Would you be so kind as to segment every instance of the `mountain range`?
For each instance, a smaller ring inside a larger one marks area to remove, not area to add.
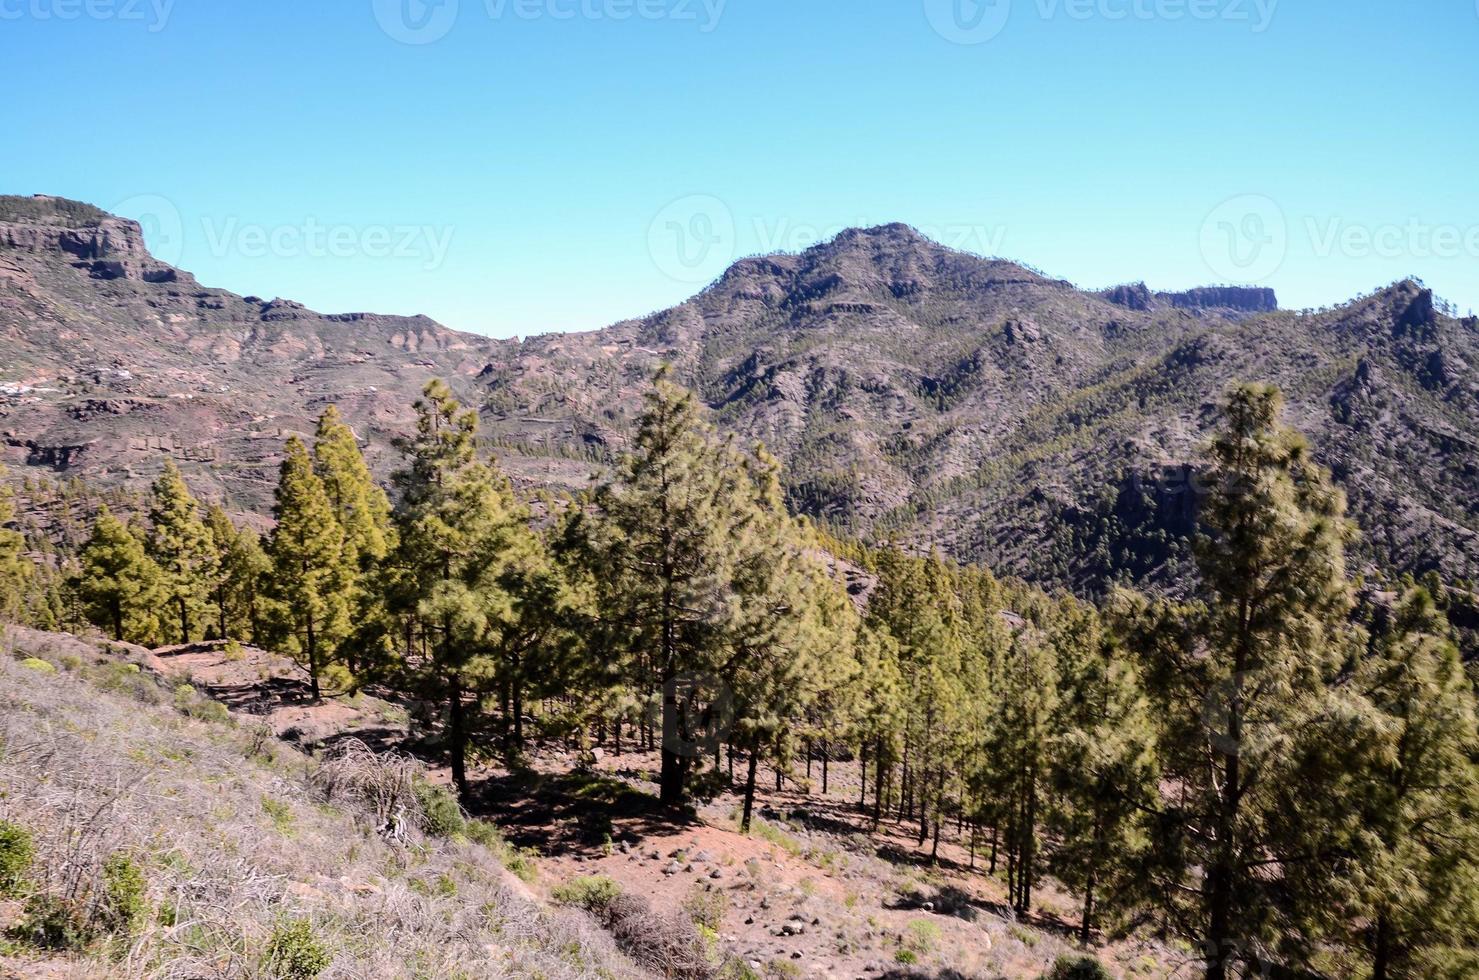
[[[0,445],[13,471],[42,468],[106,485],[147,481],[173,455],[202,495],[223,499],[238,512],[265,514],[284,437],[312,431],[313,419],[331,401],[352,421],[378,471],[393,466],[392,439],[409,428],[411,402],[428,377],[441,376],[482,413],[484,434],[518,484],[578,489],[625,443],[651,373],[664,362],[702,397],[722,431],[764,443],[787,464],[787,490],[795,507],[849,534],[938,550],[1050,585],[1093,595],[1119,579],[1176,589],[1186,580],[1195,511],[1197,452],[1216,420],[1219,396],[1235,380],[1273,381],[1286,392],[1289,417],[1347,493],[1363,537],[1355,552],[1364,565],[1479,579],[1479,321],[1452,316],[1421,282],[1401,281],[1326,311],[1282,311],[1270,290],[1215,286],[1172,294],[1133,284],[1092,292],[1018,264],[949,250],[902,224],[851,230],[803,252],[743,259],[688,302],[596,331],[502,341],[455,331],[424,317],[318,314],[290,300],[243,297],[207,286],[150,256],[138,224],[62,198],[0,198]]]

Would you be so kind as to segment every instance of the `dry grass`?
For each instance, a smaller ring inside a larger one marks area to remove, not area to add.
[[[0,819],[23,826],[34,837],[36,856],[25,888],[65,904],[95,931],[77,950],[43,952],[14,939],[0,941],[0,973],[153,978],[309,976],[336,978],[626,977],[642,975],[590,916],[576,910],[548,910],[534,902],[486,846],[428,836],[415,799],[416,767],[405,759],[376,759],[351,748],[324,766],[280,744],[265,752],[262,738],[247,728],[201,716],[142,671],[84,641],[14,630],[0,642]],[[147,917],[130,930],[101,925],[108,892],[103,867],[114,855],[126,855],[143,871]],[[398,808],[408,816],[405,845],[386,840],[378,830]],[[0,929],[26,916],[18,902],[0,907]],[[58,669],[49,672],[20,662],[37,657]]]

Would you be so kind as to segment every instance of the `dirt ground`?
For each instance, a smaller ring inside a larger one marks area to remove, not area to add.
[[[916,826],[888,818],[875,833],[859,802],[858,766],[852,762],[830,763],[827,794],[820,793],[820,762],[814,764],[806,792],[792,779],[776,792],[773,772],[762,766],[753,833],[738,833],[739,794],[729,791],[680,814],[657,804],[657,753],[604,754],[585,768],[556,746],[536,747],[517,769],[491,763],[474,769],[470,812],[496,822],[511,842],[539,854],[536,891],[544,894],[575,876],[604,875],[663,909],[679,910],[694,902],[722,908],[721,944],[763,977],[865,978],[914,976],[1039,977],[1061,955],[1091,952],[1123,978],[1160,978],[1186,974],[1185,958],[1162,944],[1135,940],[1081,950],[1074,934],[1075,902],[1044,881],[1032,916],[1020,922],[1004,904],[1005,882],[987,874],[984,841],[972,860],[968,841],[946,828],[936,861],[915,839]],[[407,749],[427,758],[435,779],[447,781],[446,770],[412,738],[408,707],[364,694],[312,704],[302,670],[289,661],[250,647],[231,653],[217,643],[154,650],[155,669],[196,686],[245,718],[256,718],[298,744],[327,746],[353,736],[377,747]]]

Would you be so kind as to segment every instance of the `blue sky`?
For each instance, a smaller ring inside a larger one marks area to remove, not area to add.
[[[10,85],[0,105],[0,192],[77,197],[143,220],[155,250],[211,284],[244,293],[295,298],[323,311],[425,312],[450,326],[503,336],[592,328],[679,302],[740,255],[801,247],[850,225],[905,221],[969,251],[1010,257],[1092,288],[1140,278],[1161,289],[1240,280],[1276,286],[1285,306],[1322,306],[1415,273],[1464,310],[1479,308],[1479,4],[1474,0],[816,0],[437,0],[0,0],[0,58]]]

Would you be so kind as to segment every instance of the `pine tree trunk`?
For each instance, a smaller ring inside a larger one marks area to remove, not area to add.
[[[1091,936],[1095,880],[1095,875],[1091,872],[1088,877],[1085,888],[1085,893],[1081,924],[1079,934],[1081,944],[1086,945],[1090,942]]]
[[[122,642],[124,638],[123,633],[123,617],[121,604],[116,600],[110,603],[111,617],[113,624],[114,640]]]
[[[306,628],[307,650],[309,665],[311,696],[314,703],[322,701],[319,680],[319,666],[317,658],[316,638],[313,620],[311,616],[307,619]]]
[[[465,764],[466,733],[462,687],[454,676],[449,693],[449,727],[448,738],[452,779],[460,797],[466,800],[469,790]]]
[[[867,742],[862,742],[859,746],[859,764],[860,786],[859,811],[863,812],[866,806],[867,792]]]
[[[872,818],[873,829],[876,831],[881,824],[883,803],[884,773],[884,755],[881,737],[876,743],[875,760],[874,802]]]
[[[519,657],[515,654],[513,658],[512,689],[512,703],[514,734],[514,744],[521,752],[524,748],[522,683],[520,674],[521,666]]]
[[[1035,786],[1035,770],[1031,775],[1032,782],[1028,786],[1027,809],[1024,830],[1022,872],[1021,876],[1023,895],[1020,912],[1024,916],[1030,912],[1032,899],[1033,867],[1035,856],[1035,827],[1037,804],[1037,796]]]
[[[187,645],[190,642],[189,635],[189,628],[188,607],[185,599],[182,595],[177,597],[177,603],[180,620],[181,637],[180,642]]]
[[[1387,980],[1391,970],[1391,938],[1390,919],[1384,910],[1378,915],[1375,927],[1375,935],[1373,955],[1372,980]]]
[[[682,802],[685,786],[684,760],[677,750],[679,743],[679,708],[676,690],[671,683],[664,683],[662,706],[662,719],[663,735],[661,749],[660,799],[664,805],[675,806]]]
[[[758,752],[753,747],[749,754],[743,804],[743,812],[740,830],[745,834],[749,833],[751,826],[758,760]]]
[[[822,774],[822,783],[821,792],[824,797],[828,794],[829,778],[829,749],[825,743],[822,749],[822,758],[821,762]]]

